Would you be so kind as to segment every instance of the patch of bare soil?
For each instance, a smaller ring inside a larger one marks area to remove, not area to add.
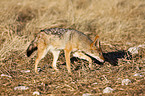
[[[2,95],[31,95],[34,93],[33,92],[37,91],[42,95],[76,95],[90,94],[91,95],[115,95],[119,96],[128,95],[130,96],[135,95],[144,95],[145,85],[144,73],[145,69],[144,63],[145,63],[144,59],[143,50],[140,53],[140,55],[131,58],[131,54],[130,56],[127,51],[119,51],[115,50],[117,51],[103,53],[106,60],[107,61],[103,64],[100,63],[94,59],[93,60],[93,64],[94,70],[90,70],[88,66],[88,62],[77,58],[72,57],[71,60],[72,66],[71,64],[72,72],[74,74],[68,74],[65,63],[65,60],[63,52],[61,52],[58,62],[58,64],[59,72],[55,72],[52,68],[51,66],[52,60],[52,54],[48,54],[39,64],[40,69],[39,74],[35,74],[34,71],[34,58],[27,58],[24,54],[18,55],[16,54],[19,52],[13,52],[9,58],[5,59],[2,63],[5,65],[1,65],[1,69],[0,73],[2,74],[6,74],[11,77],[3,76],[1,76],[0,79],[1,86],[0,87],[1,88],[0,93]],[[110,93],[103,94],[103,90],[107,87],[111,87],[114,91]],[[29,88],[26,90],[14,90],[14,88],[20,86],[25,86]],[[124,79],[128,79],[132,81],[127,85],[122,85],[122,81]],[[139,73],[142,75],[140,76],[134,76],[135,73]],[[25,70],[29,71],[25,73],[24,70]]]

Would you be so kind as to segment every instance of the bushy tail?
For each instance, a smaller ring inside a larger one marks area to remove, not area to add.
[[[37,50],[37,38],[35,38],[31,43],[27,49],[27,56],[29,57],[33,52]]]

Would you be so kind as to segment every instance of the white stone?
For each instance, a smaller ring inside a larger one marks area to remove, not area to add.
[[[38,72],[40,72],[41,68],[37,68]]]
[[[3,74],[1,74],[1,77],[6,77],[13,78],[11,76]]]
[[[18,86],[13,89],[15,90],[25,90],[29,89],[29,87],[23,86]]]
[[[127,85],[132,82],[130,81],[132,80],[127,79],[123,79],[122,81],[122,85]]]
[[[33,92],[33,95],[39,95],[41,94],[37,91]]]
[[[92,84],[96,85],[99,83],[96,82]]]
[[[145,48],[145,44],[141,44],[143,45],[139,45],[138,47]]]
[[[132,76],[137,76],[142,77],[144,76],[139,74],[141,73],[136,73]]]
[[[114,89],[113,89],[110,87],[106,87],[103,91],[103,93],[112,93]]]
[[[81,96],[91,96],[91,94],[87,93],[86,93]]]
[[[140,47],[131,47],[127,50],[131,53],[134,54],[138,54],[139,48]]]
[[[21,70],[22,73],[29,73],[31,71],[29,70]]]
[[[130,45],[133,43],[128,42],[125,44]]]

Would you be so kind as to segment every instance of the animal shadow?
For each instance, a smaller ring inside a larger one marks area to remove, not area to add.
[[[105,61],[110,63],[112,65],[117,66],[118,64],[118,59],[124,58],[128,60],[129,60],[133,57],[132,56],[128,51],[123,50],[119,50],[117,51],[105,53],[103,53],[103,55],[105,59]]]
[[[103,54],[105,61],[105,62],[109,62],[111,65],[116,66],[118,65],[118,59],[124,58],[128,60],[129,60],[133,57],[132,56],[128,51],[122,50],[118,50],[118,51],[103,53]],[[91,58],[94,64],[95,63],[101,65],[103,65],[103,63],[99,62],[99,61],[92,57]],[[77,61],[77,63],[79,59],[75,57],[73,57],[70,59],[71,63],[74,63],[74,61]],[[76,70],[80,69],[80,65],[79,65],[74,69]],[[66,63],[62,64],[65,65],[66,65]]]

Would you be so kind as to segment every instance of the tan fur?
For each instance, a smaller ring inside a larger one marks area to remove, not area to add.
[[[53,60],[52,64],[53,70],[54,68],[57,72],[58,70],[56,64],[59,54],[61,50],[64,50],[66,62],[67,69],[69,73],[71,73],[70,62],[70,55],[72,52],[73,56],[77,57],[81,59],[85,59],[85,60],[89,61],[89,66],[92,70],[92,60],[89,56],[95,57],[93,58],[95,58],[101,62],[104,62],[104,58],[102,54],[102,52],[98,38],[100,36],[96,36],[95,40],[93,41],[86,36],[86,35],[81,32],[74,30],[70,29],[56,28],[50,28],[52,29],[47,29],[43,30],[39,33],[38,33],[36,38],[32,41],[38,41],[36,42],[31,42],[31,43],[27,50],[27,56],[28,55],[30,56],[32,52],[31,53],[31,48],[33,48],[32,44],[33,45],[36,45],[38,51],[37,53],[37,57],[35,61],[35,72],[38,73],[37,68],[38,64],[42,58],[46,55],[48,51],[52,52],[53,56]],[[28,54],[29,51],[30,54]],[[88,56],[86,55],[90,55]]]

